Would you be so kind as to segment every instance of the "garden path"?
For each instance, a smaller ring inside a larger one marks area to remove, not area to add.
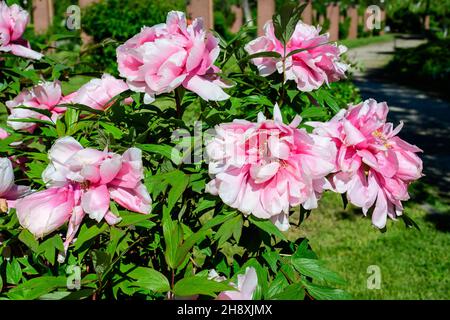
[[[390,107],[388,118],[395,125],[402,121],[404,122],[404,127],[400,133],[400,137],[420,147],[424,152],[421,156],[424,162],[424,180],[438,187],[443,194],[450,196],[450,103],[442,99],[431,96],[425,92],[390,82],[383,77],[383,72],[389,71],[384,68],[392,57],[395,47],[405,48],[418,46],[424,40],[410,39],[397,39],[389,42],[381,43],[350,49],[348,55],[352,61],[358,61],[358,66],[354,70],[354,82],[360,90],[363,99],[374,98],[379,102],[386,101]],[[359,70],[355,70],[359,67],[363,68]]]

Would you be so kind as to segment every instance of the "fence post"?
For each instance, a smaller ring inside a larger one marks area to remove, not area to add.
[[[190,0],[189,4],[187,7],[187,12],[190,18],[194,19],[198,17],[202,17],[204,22],[205,27],[208,29],[213,29],[214,27],[213,3],[213,0]]]
[[[80,8],[86,7],[87,6],[91,4],[100,1],[98,0],[79,0],[79,4]]]
[[[268,20],[271,20],[273,15],[275,11],[275,1],[273,0],[258,0],[257,3],[257,18],[258,32],[258,36],[260,36],[264,34],[264,32],[263,28],[265,24]]]
[[[358,10],[356,6],[350,6],[347,10],[347,16],[350,17],[350,23],[348,37],[350,39],[355,39],[357,38],[358,28]]]
[[[430,28],[430,17],[431,16],[427,15],[425,17],[425,22],[424,24],[425,30],[429,30]]]
[[[37,34],[41,33],[45,33],[49,27],[52,23],[53,17],[53,0],[33,0],[32,4],[33,6],[33,19],[34,29]]]
[[[325,22],[325,18],[323,14],[319,14],[319,20],[318,18],[319,25],[323,27],[323,26]]]
[[[233,33],[237,33],[240,29],[242,27],[243,15],[243,11],[241,7],[234,5],[231,6],[231,11],[234,13],[235,17],[235,19],[232,26],[230,30]]]
[[[380,17],[381,19],[380,24],[381,22],[380,27],[381,25],[380,35],[381,35],[385,34],[384,27],[384,25],[383,25],[386,19],[386,12],[385,10],[381,10],[381,14]]]
[[[363,23],[364,29],[362,29],[366,32],[370,31],[367,25],[367,22],[370,16],[370,12],[366,9],[364,12]]]
[[[307,5],[302,13],[302,17],[301,15],[302,20],[305,24],[312,25],[313,21],[312,17],[313,13],[312,4],[312,0],[302,0],[299,2],[303,3],[307,3]]]
[[[335,4],[329,4],[327,7],[327,17],[330,21],[330,25],[328,31],[330,36],[329,40],[331,41],[335,41],[339,40],[339,5]]]

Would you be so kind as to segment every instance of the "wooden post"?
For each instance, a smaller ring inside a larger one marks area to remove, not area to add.
[[[319,25],[322,26],[324,25],[325,21],[325,17],[321,14],[319,16]]]
[[[312,0],[302,0],[299,2],[303,3],[307,3],[307,5],[302,13],[302,20],[305,24],[312,25],[313,21],[313,13],[312,4]]]
[[[331,4],[327,6],[327,17],[330,21],[330,25],[328,31],[330,36],[329,40],[331,41],[335,41],[339,40],[339,5],[335,4]]]
[[[79,0],[79,4],[80,8],[86,7],[87,6],[93,3],[99,2],[99,0]]]
[[[275,1],[273,0],[258,0],[257,5],[257,15],[258,35],[260,36],[264,34],[264,32],[263,28],[266,22],[272,19],[272,17],[275,11]]]
[[[33,0],[32,5],[33,3],[33,19],[34,29],[37,34],[44,33],[46,32],[48,28],[52,23],[54,13],[53,12],[53,0]]]
[[[231,7],[231,11],[234,13],[235,17],[235,19],[232,26],[230,30],[233,33],[237,33],[240,29],[242,27],[243,17],[243,12],[242,8],[235,5],[232,5]]]
[[[347,16],[350,17],[350,23],[348,37],[350,39],[355,39],[357,38],[358,28],[358,11],[356,6],[350,6],[347,10]]]
[[[425,17],[425,22],[424,24],[425,30],[429,30],[430,28],[430,17],[431,16],[427,15]]]
[[[191,0],[187,8],[187,12],[191,19],[194,19],[198,17],[202,17],[204,22],[204,26],[208,29],[213,29],[214,27],[213,4],[213,0]]]
[[[366,10],[364,12],[364,16],[363,21],[364,29],[362,29],[366,32],[370,31],[367,24],[369,18],[371,14],[370,11]]]
[[[380,33],[378,34],[382,35],[385,34],[384,29],[384,23],[386,19],[386,12],[385,10],[381,10],[381,12],[380,17],[381,15],[380,28],[381,26]]]

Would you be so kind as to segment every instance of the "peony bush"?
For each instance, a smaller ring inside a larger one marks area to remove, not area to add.
[[[303,6],[288,4],[266,24],[264,36],[251,40],[249,27],[243,28],[229,43],[205,28],[200,17],[188,23],[183,12],[169,12],[165,23],[147,27],[117,48],[118,78],[94,69],[80,68],[83,52],[75,60],[65,59],[62,52],[37,53],[21,37],[28,20],[28,14],[17,6],[0,2],[0,9],[0,101],[8,115],[0,123],[0,276],[0,299],[208,299],[231,300],[269,299],[346,299],[345,280],[322,264],[306,240],[287,232],[292,226],[299,226],[319,204],[323,192],[342,193],[344,206],[349,202],[371,218],[374,227],[385,230],[389,219],[403,218],[408,225],[414,224],[403,211],[402,202],[408,200],[408,185],[422,176],[422,163],[417,154],[422,150],[398,137],[402,124],[396,127],[387,121],[389,108],[386,103],[371,99],[354,104],[345,105],[330,84],[346,77],[348,65],[343,56],[347,48],[330,42],[327,34],[320,34],[320,27],[309,26],[298,20]],[[80,74],[90,74],[90,79],[79,84]]]

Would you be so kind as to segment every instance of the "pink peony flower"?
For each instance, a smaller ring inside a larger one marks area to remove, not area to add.
[[[348,67],[345,63],[340,62],[340,55],[348,49],[344,46],[338,46],[334,44],[326,44],[329,40],[329,34],[319,35],[320,27],[309,26],[300,21],[297,24],[293,34],[286,46],[286,56],[294,50],[305,49],[305,50],[297,53],[285,58],[285,81],[294,79],[297,84],[298,89],[302,91],[310,91],[317,89],[325,83],[333,82],[345,77],[345,72]],[[246,45],[245,50],[250,54],[269,51],[279,53],[282,57],[285,55],[283,45],[275,36],[273,22],[269,20],[264,27],[265,35],[257,38]],[[258,69],[261,76],[268,76],[277,71],[281,74],[283,73],[283,58],[264,57],[251,59]]]
[[[136,35],[117,48],[118,68],[121,76],[125,78],[131,90],[139,92],[145,92],[145,103],[153,101],[155,95],[170,92],[181,85],[187,89],[196,93],[205,100],[224,100],[230,98],[221,88],[229,87],[216,75],[220,70],[213,65],[220,52],[218,39],[204,29],[202,18],[195,19],[191,25],[187,25],[184,13],[175,11],[170,11],[167,17],[166,23],[156,25],[152,27],[145,27]]]
[[[55,121],[66,109],[57,105],[65,102],[64,97],[62,97],[61,87],[59,81],[54,82],[44,82],[35,86],[30,90],[27,89],[23,91],[14,99],[6,102],[6,106],[9,108],[10,112],[8,119],[8,126],[9,126],[16,130],[23,130],[32,133],[38,127],[38,123],[28,122],[19,122],[13,120],[20,119],[29,119],[50,120]],[[50,118],[43,114],[33,110],[21,108],[21,106],[49,111],[50,111],[52,116]]]
[[[369,99],[355,106],[350,106],[348,110],[343,110],[327,123],[308,123],[315,127],[314,132],[319,135],[332,138],[338,149],[336,164],[339,171],[330,178],[331,185],[333,190],[340,193],[347,193],[348,200],[353,204],[362,208],[365,215],[373,206],[372,221],[377,228],[384,228],[388,216],[393,219],[402,214],[403,209],[401,201],[409,200],[409,195],[407,190],[409,183],[422,177],[422,160],[415,154],[422,151],[417,147],[406,142],[397,136],[402,127],[403,123],[394,129],[392,123],[386,123],[388,108],[387,103],[377,103],[374,99]]]
[[[38,192],[32,194],[17,202],[16,208],[18,217],[21,225],[37,237],[44,237],[45,235],[54,231],[66,223],[70,218],[74,209],[75,201],[80,197],[80,189],[75,190],[71,184],[63,187],[54,187]]]
[[[110,200],[114,200],[126,209],[144,214],[148,214],[151,210],[151,198],[142,182],[143,176],[143,170],[141,150],[136,148],[130,148],[122,155],[83,147],[71,137],[65,137],[57,140],[49,152],[50,164],[43,173],[43,179],[49,189],[33,194],[18,201],[16,209],[19,221],[23,227],[28,229],[38,238],[54,231],[66,222],[70,222],[65,243],[65,249],[71,243],[85,215],[99,222],[104,219],[110,224],[116,224],[121,220],[109,210]],[[41,201],[46,203],[40,205]]]
[[[258,280],[256,270],[252,267],[246,267],[245,274],[237,275],[237,284],[231,282],[230,285],[236,288],[236,291],[226,291],[222,292],[218,295],[217,300],[252,300],[254,292],[258,284]],[[213,269],[210,273],[210,277],[219,281],[225,280],[224,277],[220,277]]]
[[[101,79],[93,79],[91,80],[70,96],[70,102],[86,105],[93,109],[100,110],[105,110],[112,105],[114,101],[111,101],[114,97],[129,89],[127,85],[123,80],[119,80],[108,74],[104,74]]]
[[[227,123],[216,126],[216,136],[207,145],[207,153],[210,159],[209,172],[214,179],[206,185],[206,191],[220,196],[223,202],[247,215],[251,214],[261,219],[271,219],[280,230],[287,230],[289,226],[288,216],[290,207],[302,204],[305,209],[317,208],[317,200],[321,193],[326,182],[325,176],[335,169],[334,161],[336,149],[330,139],[307,133],[305,129],[297,129],[301,119],[298,115],[290,125],[283,124],[280,110],[277,104],[274,109],[274,120],[267,120],[260,112],[257,124],[243,120],[235,120],[231,123]]]
[[[41,59],[43,55],[30,49],[29,43],[21,38],[29,21],[29,14],[19,6],[14,4],[9,7],[7,5],[4,1],[0,1],[0,52],[9,52],[17,56],[33,59]]]
[[[26,194],[29,190],[29,188],[24,186],[20,186],[15,184],[13,168],[11,161],[7,158],[0,158],[0,200],[2,203],[2,211],[6,211],[3,207],[7,203],[10,208],[15,206],[15,201]]]
[[[0,129],[0,140],[6,139],[9,135],[9,133],[5,130],[1,128]]]

